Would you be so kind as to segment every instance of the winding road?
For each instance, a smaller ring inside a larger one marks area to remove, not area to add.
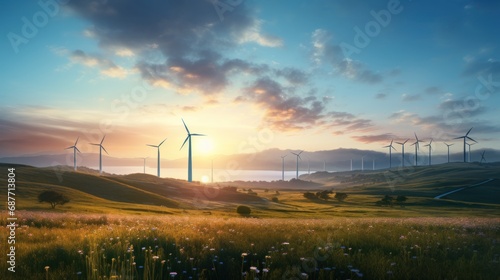
[[[465,189],[474,187],[482,185],[494,180],[495,179],[489,179],[484,181],[476,184],[464,187],[451,191],[444,193],[433,198],[435,199],[440,199],[448,195],[461,191]]]

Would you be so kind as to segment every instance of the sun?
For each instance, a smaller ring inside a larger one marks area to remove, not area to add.
[[[205,175],[204,174],[201,178],[201,183],[202,183],[206,184],[210,182],[209,177]]]
[[[199,141],[196,144],[198,151],[204,154],[210,154],[213,152],[214,148],[214,144],[211,138],[205,137],[200,137]]]

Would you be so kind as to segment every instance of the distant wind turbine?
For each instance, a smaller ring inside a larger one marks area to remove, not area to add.
[[[449,164],[450,161],[450,146],[454,145],[455,144],[450,144],[444,143],[447,147],[448,151],[447,156],[447,160]]]
[[[350,171],[353,171],[353,163],[351,158],[350,165]]]
[[[297,157],[296,162],[296,179],[300,178],[299,177],[299,160],[300,158],[301,160],[300,155],[303,151],[301,151],[297,153],[293,153],[292,151],[292,155],[293,154]]]
[[[148,144],[146,145],[152,147],[157,148],[157,176],[160,177],[160,172],[161,166],[160,161],[160,146],[168,139],[166,138],[158,145],[154,145]]]
[[[477,143],[466,143],[467,146],[468,144],[468,162],[471,162],[471,146]]]
[[[416,133],[414,133],[415,135],[416,142],[411,145],[412,147],[414,144],[415,148],[415,166],[418,166],[418,157],[419,143],[424,141],[420,141],[417,136]]]
[[[146,171],[145,173],[146,165],[146,161],[148,157],[146,157],[141,159],[145,160],[144,161],[143,172],[145,175]]]
[[[288,155],[283,155],[285,156],[281,156],[282,162],[282,181],[284,181],[284,170],[285,172],[284,167],[284,158]]]
[[[76,152],[79,151],[77,152],[81,153],[79,149],[76,146],[78,142],[79,138],[80,137],[78,137],[74,145],[67,148],[65,149],[70,149],[72,148],[74,152],[74,171],[77,171],[77,165]]]
[[[397,150],[393,147],[392,143],[393,145],[393,141],[392,139],[390,145],[384,146],[384,148],[389,148],[390,164],[390,168],[392,168],[392,151],[391,149]]]
[[[431,139],[429,143],[430,144],[424,145],[427,147],[428,145],[429,149],[429,167],[431,164],[431,155],[432,145],[431,147],[433,139],[431,137]]]
[[[310,160],[308,157],[308,174],[310,174]]]
[[[182,149],[186,142],[188,141],[188,182],[192,182],[192,152],[191,137],[194,136],[207,136],[202,134],[190,133],[190,132],[187,126],[183,120],[184,119],[181,119],[183,123],[187,133],[188,134],[180,149]]]
[[[106,136],[105,134],[99,144],[93,143],[90,144],[93,145],[98,146],[100,147],[99,154],[99,168],[100,176],[102,173],[102,150],[103,150],[108,154],[109,154],[103,146],[102,144]]]
[[[408,140],[409,142],[409,139],[407,139],[403,142],[395,142],[398,144],[402,145],[402,167],[406,166],[404,165],[405,163],[405,155],[404,150],[405,144]]]
[[[481,155],[481,158],[480,163],[484,162],[482,161],[486,162],[486,160],[484,156],[485,155],[485,151],[483,151]]]
[[[364,156],[362,156],[361,161],[361,171],[364,171]]]
[[[375,170],[375,159],[373,159],[373,163],[372,170]]]
[[[467,162],[466,157],[466,140],[468,139],[473,141],[476,142],[478,142],[469,137],[468,136],[470,132],[472,129],[472,128],[463,136],[462,136],[454,138],[455,139],[459,139],[463,138],[463,144],[464,142],[463,149],[463,156],[464,162]]]

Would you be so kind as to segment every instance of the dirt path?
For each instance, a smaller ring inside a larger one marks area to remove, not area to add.
[[[482,185],[494,180],[495,179],[489,179],[482,182],[469,186],[464,187],[451,191],[444,193],[433,198],[436,199],[440,199],[448,195],[461,191],[465,189],[474,187]]]

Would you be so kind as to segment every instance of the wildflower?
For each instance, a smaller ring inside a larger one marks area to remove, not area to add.
[[[253,266],[251,266],[250,269],[252,271],[256,271],[257,269],[257,267]]]
[[[243,253],[241,254],[242,258],[246,257],[248,254],[247,253]]]
[[[289,245],[289,242],[283,242],[282,245]]]
[[[45,269],[47,271],[48,271],[50,267],[49,266],[45,266],[44,270]]]
[[[177,277],[177,272],[170,272],[170,277],[175,278],[176,275]]]

